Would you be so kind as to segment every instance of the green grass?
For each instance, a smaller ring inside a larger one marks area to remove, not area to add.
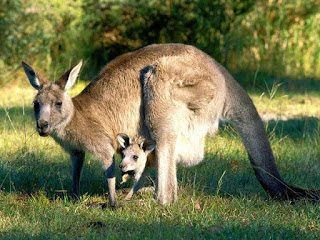
[[[122,201],[125,195],[123,189],[131,186],[132,181],[120,186],[118,181],[118,199],[121,205],[118,209],[101,208],[101,204],[106,203],[106,179],[100,163],[87,154],[81,183],[82,201],[74,202],[68,196],[71,185],[71,164],[66,153],[50,138],[42,138],[37,135],[34,129],[33,111],[31,105],[35,91],[25,83],[0,89],[0,239],[181,239],[320,239],[320,206],[302,201],[294,203],[274,201],[263,191],[255,177],[240,139],[234,130],[229,126],[224,126],[215,138],[207,138],[205,159],[200,165],[190,168],[178,167],[179,201],[168,206],[161,206],[153,198],[152,193],[140,193],[134,196],[132,200],[127,202]],[[268,117],[282,117],[277,120],[270,120],[266,127],[276,158],[280,173],[287,182],[303,187],[320,189],[320,140],[319,136],[320,96],[309,92],[276,92],[271,94],[275,89],[269,91],[265,87],[263,95],[261,90],[251,90],[251,95],[260,113]],[[79,92],[83,84],[71,94]],[[120,180],[119,170],[116,178]]]

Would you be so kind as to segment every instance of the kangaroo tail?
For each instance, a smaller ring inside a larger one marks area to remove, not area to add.
[[[275,199],[287,200],[306,199],[313,201],[320,201],[320,190],[309,190],[291,186],[282,180],[275,164],[274,156],[262,122],[252,101],[247,94],[235,80],[223,69],[224,74],[226,77],[226,87],[227,93],[224,113],[224,117],[230,121],[237,130],[241,137],[247,151],[256,176],[261,185],[270,196]]]

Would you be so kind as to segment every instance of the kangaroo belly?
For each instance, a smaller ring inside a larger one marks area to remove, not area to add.
[[[203,160],[204,156],[204,149],[205,137],[207,133],[208,129],[207,125],[203,124],[199,126],[195,126],[194,122],[193,124],[189,124],[189,126],[181,131],[178,137],[176,145],[176,162],[186,166],[193,166],[199,163]]]

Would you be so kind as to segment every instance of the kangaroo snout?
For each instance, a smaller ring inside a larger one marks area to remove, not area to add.
[[[125,166],[126,165],[121,162],[119,165],[119,168],[122,170]]]
[[[44,130],[48,128],[49,124],[46,120],[38,120],[37,122],[37,126],[39,129],[43,129]]]
[[[49,134],[49,125],[48,121],[44,120],[38,120],[37,123],[37,129],[39,133],[40,136],[48,136]]]
[[[134,171],[134,170],[131,164],[129,163],[123,163],[123,160],[119,165],[120,170],[124,173],[127,172]]]

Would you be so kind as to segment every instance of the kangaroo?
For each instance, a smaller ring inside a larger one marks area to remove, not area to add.
[[[118,134],[117,137],[119,143],[122,147],[122,160],[119,165],[119,166],[123,173],[122,178],[122,183],[127,181],[132,171],[135,179],[134,185],[125,198],[125,200],[129,200],[139,189],[144,180],[146,171],[145,168],[149,166],[153,165],[153,159],[150,154],[154,149],[156,145],[155,141],[151,139],[145,139],[147,140],[142,139],[132,140],[128,135],[124,134]]]
[[[125,132],[130,136],[141,136],[154,139],[157,145],[154,151],[157,177],[156,184],[157,198],[162,205],[177,200],[177,162],[190,166],[198,163],[203,159],[205,135],[216,133],[220,118],[228,120],[240,134],[257,178],[264,189],[274,199],[297,199],[302,198],[319,200],[320,190],[307,190],[291,186],[283,181],[276,167],[273,153],[261,120],[249,96],[224,67],[202,51],[192,46],[180,44],[157,44],[148,46],[133,52],[121,55],[106,65],[97,77],[76,97],[70,98],[66,92],[74,85],[82,64],[82,60],[63,75],[53,84],[26,63],[22,63],[25,72],[31,84],[38,92],[34,100],[34,108],[37,130],[40,136],[51,136],[70,154],[73,168],[73,193],[79,197],[79,188],[80,176],[86,152],[91,152],[93,156],[101,161],[107,176],[110,206],[116,205],[115,183],[115,167],[114,154],[120,148],[116,137],[117,133]]]

